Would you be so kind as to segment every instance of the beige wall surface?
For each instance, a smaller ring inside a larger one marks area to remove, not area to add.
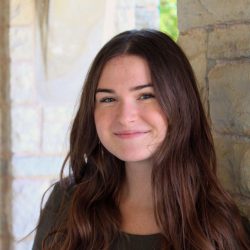
[[[203,101],[207,114],[211,121],[217,154],[218,160],[218,175],[224,186],[233,196],[241,209],[244,212],[250,217],[250,72],[250,0],[222,0],[218,1],[212,0],[178,0],[178,15],[180,34],[179,43],[187,54],[190,59],[196,74]]]

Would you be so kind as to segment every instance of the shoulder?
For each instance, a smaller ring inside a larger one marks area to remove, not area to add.
[[[42,243],[43,241],[51,231],[66,219],[66,215],[70,202],[75,186],[73,182],[69,181],[69,179],[64,179],[63,181],[57,182],[51,186],[52,190],[46,203],[44,207],[41,211],[39,221],[36,229],[36,233],[33,245],[33,250],[38,250],[42,249]]]
[[[69,179],[65,179],[55,183],[51,188],[53,188],[45,205],[44,209],[46,209],[59,210],[61,203],[68,203],[70,200],[72,196],[75,186],[73,182],[68,180]]]

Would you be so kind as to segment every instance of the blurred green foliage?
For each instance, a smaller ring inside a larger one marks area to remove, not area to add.
[[[177,0],[160,0],[159,11],[160,9],[160,30],[165,33],[166,33],[176,41],[178,37],[179,31],[178,32],[177,17]]]

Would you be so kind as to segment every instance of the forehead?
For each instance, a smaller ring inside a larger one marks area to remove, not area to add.
[[[98,87],[115,87],[119,85],[124,85],[129,86],[137,84],[143,84],[151,82],[151,76],[149,67],[147,61],[141,57],[134,55],[120,55],[109,60],[105,65],[103,69],[98,83]]]

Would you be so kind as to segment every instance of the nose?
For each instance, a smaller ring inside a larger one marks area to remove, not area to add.
[[[120,124],[125,125],[127,125],[136,121],[138,113],[138,110],[135,104],[128,102],[127,102],[124,101],[119,103],[119,107],[117,110],[117,115],[116,113],[117,120]]]

